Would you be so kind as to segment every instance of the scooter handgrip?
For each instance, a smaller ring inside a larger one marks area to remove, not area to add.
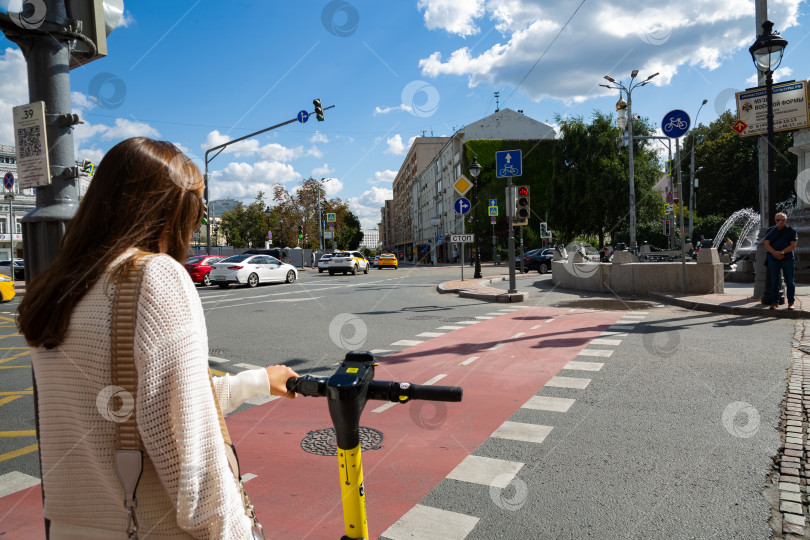
[[[309,396],[316,397],[325,395],[326,378],[317,378],[310,376],[304,376],[302,377],[292,377],[286,380],[286,388],[291,392],[295,392],[305,396]]]
[[[411,385],[410,392],[410,399],[415,400],[424,400],[450,402],[461,402],[463,395],[463,388],[459,387],[445,386],[419,385]]]

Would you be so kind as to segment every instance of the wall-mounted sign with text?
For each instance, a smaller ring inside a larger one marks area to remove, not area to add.
[[[808,113],[807,85],[805,81],[773,85],[774,132],[796,130],[810,126],[810,117]],[[738,117],[746,126],[740,133],[741,137],[767,134],[767,93],[765,87],[759,87],[751,90],[736,93],[736,97]]]

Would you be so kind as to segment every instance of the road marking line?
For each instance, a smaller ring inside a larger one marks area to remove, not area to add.
[[[243,482],[247,482],[257,477],[257,475],[252,473],[246,473],[242,474],[242,480]]]
[[[228,373],[224,371],[209,368],[209,372],[210,371],[212,375],[221,377],[229,375],[228,374]]]
[[[462,365],[464,366],[468,365],[478,359],[480,358],[477,356],[473,356],[462,362],[458,365]]]
[[[542,326],[539,324],[537,325],[536,325],[530,328],[530,330],[534,330],[539,328]]]
[[[611,339],[601,338],[596,338],[591,341],[591,343],[589,344],[600,345],[616,346],[621,344],[622,340]]]
[[[403,540],[417,538],[434,538],[446,540],[462,540],[466,538],[479,522],[479,518],[459,513],[417,504],[384,532],[381,536],[395,540]]]
[[[605,331],[600,334],[600,336],[609,337],[626,337],[629,335],[626,333],[617,332],[611,331]]]
[[[446,334],[442,332],[422,332],[424,333],[417,334],[416,337],[424,337],[429,338],[438,337]]]
[[[550,322],[554,321],[553,317],[552,319],[549,319],[544,322]]]
[[[0,350],[13,350],[28,349],[27,345],[23,347],[0,347]]]
[[[488,313],[485,315],[496,317],[503,315],[503,313],[495,312],[490,312],[492,313]]]
[[[472,455],[469,455],[445,478],[504,489],[508,486],[525,463],[523,463]]]
[[[0,316],[0,320],[5,320],[9,322],[15,322],[15,320],[14,318],[4,317]]]
[[[483,320],[487,320],[495,318],[495,316],[488,316],[485,315],[481,316],[476,316],[475,319]]]
[[[370,411],[373,413],[379,413],[383,412],[396,405],[398,404],[395,402],[390,402]]]
[[[573,399],[543,396],[532,396],[521,408],[536,410],[541,410],[557,412],[567,412],[571,406],[576,401]]]
[[[414,346],[419,344],[424,343],[424,341],[410,340],[401,340],[391,344],[391,346]]]
[[[465,328],[462,326],[440,326],[442,327],[438,327],[437,330],[453,330]]]
[[[590,371],[600,371],[604,364],[596,362],[587,362],[571,361],[561,369],[575,370]]]
[[[524,333],[526,332],[520,332],[516,334],[510,339],[516,339],[521,337],[526,334]]]
[[[526,442],[541,443],[548,435],[552,431],[553,427],[549,426],[506,421],[492,433],[492,437]]]
[[[0,438],[24,437],[36,436],[36,430],[23,430],[21,431],[0,431]]]
[[[17,366],[0,366],[0,369],[23,369],[21,368],[29,369],[31,368],[30,363],[29,365]]]
[[[499,343],[495,345],[485,350],[495,350],[499,348],[504,345],[503,343]]]
[[[476,320],[472,321],[460,321],[456,324],[461,324],[468,325],[475,324],[480,322],[482,321]]]
[[[17,394],[11,396],[5,397],[0,399],[0,406],[4,405],[13,401],[23,396],[18,394]]]
[[[209,362],[220,363],[226,363],[230,362],[230,360],[213,356],[209,356],[208,358]]]
[[[0,476],[0,498],[16,493],[20,491],[40,484],[40,480],[32,476],[17,471],[13,471]]]
[[[13,451],[2,454],[0,454],[0,462],[2,462],[25,454],[33,452],[38,450],[38,444],[33,444]]]
[[[611,357],[614,351],[612,350],[587,349],[582,349],[578,354],[578,356],[606,357]]]
[[[370,351],[373,355],[391,353],[389,352],[394,352],[394,350],[378,349],[374,349]]]
[[[21,391],[16,391],[0,392],[0,396],[23,395],[29,394],[33,394],[33,390],[25,390]]]
[[[557,376],[553,376],[546,385],[547,386],[564,388],[585,389],[591,381],[591,379],[569,377]]]
[[[434,384],[443,378],[447,376],[446,374],[440,374],[436,376],[423,383],[423,385],[432,385]]]
[[[248,370],[257,369],[264,369],[263,367],[245,363],[241,363],[237,364],[234,364],[234,366]]]

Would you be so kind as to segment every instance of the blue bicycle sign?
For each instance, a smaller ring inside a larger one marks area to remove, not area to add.
[[[521,150],[512,150],[508,151],[504,151],[496,152],[496,178],[510,177],[521,176],[522,172],[522,155]]]
[[[678,138],[686,134],[690,126],[690,117],[684,110],[676,109],[667,113],[661,122],[662,130],[665,136],[671,138]]]

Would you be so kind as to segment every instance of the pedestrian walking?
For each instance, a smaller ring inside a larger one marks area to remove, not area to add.
[[[316,250],[313,250],[311,254],[311,267],[313,270],[316,266],[317,259],[317,255]]]
[[[798,240],[798,235],[795,229],[787,225],[787,214],[779,212],[775,217],[775,225],[767,230],[764,240],[764,246],[767,251],[767,264],[770,279],[771,301],[770,310],[778,308],[779,294],[780,271],[783,275],[785,280],[788,309],[794,309],[795,293],[794,271],[795,267],[795,257],[793,252],[796,248]]]
[[[287,395],[285,380],[297,374],[285,365],[244,371],[234,376],[211,378],[208,365],[209,347],[201,299],[182,263],[203,216],[203,176],[191,160],[171,143],[133,137],[114,146],[104,156],[74,218],[68,223],[60,251],[51,266],[32,280],[18,310],[18,327],[28,343],[37,387],[38,435],[43,481],[44,516],[51,540],[137,537],[138,530],[149,538],[252,539],[252,508],[229,466],[228,435],[222,416],[256,395]]]

